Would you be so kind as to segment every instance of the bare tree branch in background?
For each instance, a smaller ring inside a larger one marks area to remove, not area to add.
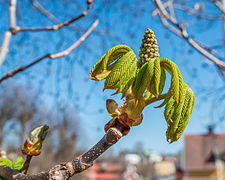
[[[52,14],[45,9],[38,1],[34,0],[30,0],[30,1],[34,7],[38,9],[42,14],[52,21],[57,24],[58,24],[62,23]]]
[[[174,13],[174,8],[178,5],[174,4],[173,0],[169,0],[163,3],[162,2],[161,0],[153,0],[157,9],[153,12],[153,16],[159,15],[161,21],[165,28],[166,28],[178,36],[182,38],[195,49],[201,54],[207,58],[212,62],[219,68],[219,72],[221,73],[223,78],[224,78],[225,64],[224,59],[219,56],[215,54],[213,49],[206,46],[201,43],[200,43],[190,36],[187,31],[187,25],[185,24],[181,24],[177,19]],[[217,4],[217,1],[213,1],[213,2]],[[217,6],[221,7],[221,4]],[[167,12],[167,8],[169,9]],[[221,8],[221,12],[223,12]]]
[[[210,0],[213,4],[214,2],[214,4],[221,12],[221,14],[222,12],[224,16],[225,14],[225,8],[223,2],[224,4],[223,0],[222,1],[216,0]]]
[[[53,59],[60,58],[66,56],[70,53],[84,41],[88,36],[97,26],[99,22],[99,20],[96,20],[92,25],[85,33],[82,37],[67,49],[61,52],[53,54],[47,54],[31,63],[25,66],[22,66],[15,69],[7,73],[1,78],[0,79],[0,83],[5,80],[17,74],[18,73],[23,71],[29,68],[38,63],[47,58]]]
[[[2,45],[0,49],[0,66],[2,65],[8,52],[11,36],[15,33],[14,32],[15,28],[16,30],[16,6],[17,0],[10,0],[9,13],[9,22],[10,26],[9,30],[6,31],[4,37]]]
[[[0,66],[2,65],[5,59],[9,48],[10,40],[12,35],[16,35],[17,32],[38,31],[53,31],[58,30],[65,26],[67,26],[76,21],[87,15],[88,10],[93,7],[93,3],[92,5],[93,0],[88,0],[87,2],[87,6],[88,6],[82,13],[82,14],[63,23],[56,24],[56,25],[43,28],[22,28],[18,26],[16,26],[16,4],[17,0],[10,0],[9,13],[9,20],[10,28],[5,33],[2,45],[0,51]],[[40,9],[40,6],[39,7]]]
[[[93,161],[99,157],[102,154],[110,147],[114,144],[118,142],[119,140],[123,135],[123,132],[128,128],[118,122],[115,125],[115,127],[111,127],[106,133],[104,136],[98,143],[85,153],[77,157],[73,160],[66,163],[62,163],[52,168],[48,171],[46,172],[42,172],[38,174],[30,174],[26,175],[22,173],[20,173],[7,167],[4,167],[0,166],[0,175],[6,180],[15,180],[13,179],[20,180],[64,180],[68,179],[73,176],[73,175],[81,172],[84,171],[93,165]]]
[[[58,30],[65,26],[67,26],[76,21],[80,19],[85,16],[86,16],[86,15],[88,11],[92,6],[93,5],[89,5],[88,8],[83,11],[82,14],[77,17],[70,19],[72,20],[65,21],[67,22],[57,24],[53,26],[42,28],[21,28],[17,27],[16,32],[15,30],[16,33],[22,31],[20,32],[33,31],[53,31]]]

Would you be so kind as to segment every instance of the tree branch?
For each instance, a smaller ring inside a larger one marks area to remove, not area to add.
[[[88,7],[78,16],[67,21],[63,23],[55,24],[57,25],[41,28],[26,28],[18,27],[16,30],[16,32],[20,32],[33,31],[33,32],[36,31],[53,31],[58,30],[65,26],[67,26],[76,21],[77,21],[83,17],[85,17],[87,14],[89,10],[89,9],[93,7],[92,0],[91,3],[88,3]]]
[[[161,21],[164,26],[165,27],[180,37],[181,37],[185,40],[195,49],[201,54],[210,60],[220,68],[223,70],[225,70],[225,62],[212,54],[202,47],[199,43],[189,36],[186,30],[186,26],[182,25],[180,25],[177,21],[177,20],[170,16],[164,7],[161,1],[162,0],[153,0],[159,12],[160,17]],[[168,21],[171,23],[170,25],[168,22]]]
[[[38,1],[34,0],[30,0],[30,1],[34,7],[38,9],[42,14],[52,21],[57,24],[58,24],[62,23],[53,15],[44,8]]]
[[[8,52],[10,42],[11,38],[11,36],[16,32],[14,31],[16,28],[16,6],[17,0],[10,0],[9,13],[9,19],[10,29],[7,31],[5,33],[2,45],[0,49],[0,66],[2,65],[5,59]]]
[[[4,37],[1,48],[0,49],[0,66],[2,65],[5,59],[9,49],[9,46],[12,34],[10,30],[9,30],[5,32]]]
[[[9,21],[10,27],[8,31],[6,31],[0,51],[0,66],[2,65],[5,59],[8,52],[10,41],[12,35],[16,35],[17,32],[22,32],[33,31],[31,32],[40,31],[55,31],[60,29],[65,26],[69,26],[72,23],[78,20],[87,15],[89,9],[93,7],[93,0],[87,0],[87,6],[88,6],[82,13],[82,14],[63,23],[59,23],[53,26],[46,27],[42,28],[23,28],[16,26],[16,4],[17,0],[10,0],[9,13]]]
[[[124,131],[127,127],[126,127],[119,123],[117,119],[115,126],[110,128],[99,142],[90,149],[90,150],[71,161],[57,165],[50,169],[49,171],[36,174],[32,175],[28,174],[28,175],[23,174],[9,168],[0,166],[0,176],[7,180],[57,180],[66,180],[73,176],[73,175],[81,172],[84,171],[93,165],[94,160],[95,160],[109,148],[114,144],[118,142],[119,140],[123,135],[122,135]]]
[[[98,18],[92,25],[85,33],[82,37],[71,46],[67,49],[61,52],[53,54],[47,54],[44,56],[25,66],[22,66],[15,69],[7,73],[1,78],[0,79],[0,83],[5,80],[17,74],[18,73],[23,71],[33,66],[38,63],[47,58],[53,59],[60,58],[66,56],[77,47],[85,40],[88,36],[97,26],[99,22]]]
[[[210,0],[220,11],[224,16],[225,14],[225,9],[223,5],[224,4],[220,2],[222,1],[216,0]]]
[[[29,168],[32,157],[31,155],[27,155],[26,157],[26,161],[25,161],[23,166],[21,170],[20,171],[21,173],[26,174]]]

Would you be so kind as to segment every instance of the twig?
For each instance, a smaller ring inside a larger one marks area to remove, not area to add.
[[[61,24],[61,22],[52,14],[47,10],[36,0],[30,0],[33,6],[41,13],[50,20],[56,24]],[[79,28],[74,27],[70,25],[67,25],[68,28],[73,30],[78,31]]]
[[[46,27],[42,28],[23,28],[16,26],[16,4],[17,0],[10,0],[9,14],[9,18],[10,26],[9,30],[5,33],[2,45],[0,51],[0,66],[2,65],[5,59],[7,54],[10,41],[12,35],[16,35],[17,32],[22,32],[33,31],[31,32],[40,31],[53,31],[58,30],[65,26],[69,26],[72,23],[78,20],[87,15],[88,10],[93,7],[93,0],[87,0],[87,4],[88,6],[82,13],[82,14],[63,23],[59,23],[53,26]]]
[[[85,33],[82,37],[71,46],[67,49],[61,52],[53,54],[47,54],[44,56],[25,66],[22,66],[15,69],[7,73],[1,78],[0,79],[0,83],[5,80],[17,74],[18,73],[23,71],[29,68],[43,60],[47,58],[54,59],[63,57],[67,55],[82,43],[94,29],[95,29],[99,22],[98,18],[92,25]]]
[[[32,157],[31,155],[27,155],[26,158],[26,159],[22,168],[20,171],[21,173],[26,174],[29,168]]]
[[[26,28],[18,27],[16,30],[16,32],[20,32],[33,31],[33,32],[36,31],[53,31],[58,30],[65,26],[67,26],[76,21],[87,15],[87,13],[89,10],[89,9],[93,7],[92,2],[91,0],[91,3],[88,3],[88,7],[78,16],[67,21],[63,23],[55,24],[57,25],[41,28]]]
[[[203,18],[201,19],[205,18],[203,19],[214,20],[221,19],[221,16],[213,16],[201,13],[194,8],[193,9],[189,9],[189,8],[183,5],[174,4],[174,8],[180,10],[184,11],[189,14],[192,15],[197,16],[199,18]]]
[[[12,34],[10,30],[9,30],[5,32],[4,37],[0,50],[0,66],[2,65],[5,59],[8,52],[9,48],[10,41]]]
[[[189,36],[184,25],[180,25],[174,18],[170,16],[164,7],[161,1],[162,0],[153,0],[156,6],[159,11],[159,13],[161,21],[166,28],[172,31],[172,32],[186,40],[189,44],[201,54],[206,57],[214,63],[220,68],[223,70],[225,70],[225,62],[215,56],[211,53],[209,52],[205,49],[198,43],[192,38],[190,37]],[[171,24],[170,24],[166,21],[168,20]]]
[[[49,170],[48,172],[44,172],[32,175],[28,174],[28,175],[23,174],[9,168],[0,166],[0,176],[4,178],[6,180],[55,180],[66,180],[73,176],[73,175],[81,172],[84,171],[93,165],[94,160],[95,160],[109,148],[114,144],[117,143],[122,136],[123,132],[126,128],[121,124],[120,124],[118,120],[114,127],[111,127],[100,141],[88,151],[71,161],[57,165]]]
[[[218,0],[208,0],[210,1],[218,8],[223,15],[225,15],[225,9],[222,2]]]
[[[58,24],[62,23],[53,15],[44,8],[38,1],[34,0],[30,0],[33,6],[39,10],[42,14],[52,21],[57,24]]]
[[[17,0],[10,0],[9,13],[9,22],[10,26],[9,30],[6,31],[4,37],[2,45],[0,51],[0,68],[3,63],[5,59],[8,52],[11,36],[15,34],[16,24],[16,6]]]

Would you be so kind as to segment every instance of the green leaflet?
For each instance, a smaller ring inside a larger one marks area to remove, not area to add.
[[[159,93],[160,95],[163,91],[165,84],[166,77],[166,73],[164,69],[161,69],[161,74],[159,88]]]
[[[134,84],[132,88],[133,96],[134,94],[135,99],[140,99],[145,91],[146,87],[147,89],[147,84],[149,83],[148,70],[148,63],[143,64],[142,66],[137,73],[136,78]],[[150,60],[149,62],[151,62]]]
[[[181,121],[179,123],[178,128],[176,134],[176,139],[179,139],[183,133],[188,123],[188,121],[193,110],[195,101],[195,97],[193,92],[189,87],[187,90],[185,103],[185,107],[184,107],[182,112],[181,115]]]
[[[125,45],[119,45],[117,46],[116,46],[107,51],[107,53],[101,57],[99,61],[95,64],[90,74],[90,80],[94,80],[98,81],[106,78],[110,72],[107,68],[109,64],[110,64],[118,58],[123,55],[132,50],[131,48]]]
[[[160,60],[157,58],[153,59],[155,60],[150,60],[148,63],[149,67],[148,65],[149,76],[150,80],[147,87],[150,92],[157,97],[158,97],[159,93],[159,86],[161,77],[161,73]]]
[[[136,75],[137,69],[137,63],[136,63],[137,61],[135,56],[135,61],[133,61],[133,63],[126,72],[116,84],[111,88],[116,89],[118,90],[112,95],[120,93],[122,92],[122,98],[124,97],[126,92],[128,89],[133,83]]]
[[[11,168],[13,167],[13,162],[6,158],[4,158],[0,157],[0,166],[7,166]]]
[[[153,94],[152,94],[147,90],[144,95],[144,100],[146,100],[152,98]]]
[[[132,50],[128,52],[120,58],[118,59],[110,73],[107,77],[105,82],[104,89],[114,89],[114,86],[128,70],[135,61],[136,63],[136,57]]]
[[[172,118],[171,120],[174,110],[174,106],[176,102],[175,101],[173,98],[170,98],[170,99],[166,105],[165,107],[164,114],[165,119],[167,122],[168,126],[172,126],[171,125],[173,121]]]
[[[172,77],[171,80],[171,84],[170,88],[168,92],[170,91],[171,92],[170,95],[172,95],[175,101],[178,103],[183,101],[183,79],[181,74],[176,64],[174,63],[170,60],[166,58],[161,58],[160,60],[160,64],[162,68],[164,68],[170,73]]]
[[[14,161],[12,165],[13,165],[13,169],[18,171],[21,170],[22,166],[23,168],[24,161],[22,157],[20,156],[18,157],[17,157],[15,161]]]
[[[17,171],[18,171],[23,167],[24,161],[22,157],[20,155],[19,158],[18,156],[14,162],[13,162],[6,158],[4,158],[0,157],[0,166],[7,166]]]
[[[194,98],[195,100],[194,94],[190,88],[186,85],[185,85],[184,89],[183,98],[184,99],[182,103],[176,104],[175,100],[172,98],[169,100],[165,108],[164,115],[168,125],[168,128],[166,133],[167,137],[167,140],[171,143],[178,140],[180,138],[184,131],[187,124],[192,111],[194,106]]]

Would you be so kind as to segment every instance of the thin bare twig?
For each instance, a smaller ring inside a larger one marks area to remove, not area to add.
[[[29,168],[32,157],[31,155],[27,155],[26,158],[26,159],[22,168],[20,171],[21,173],[26,174]]]
[[[89,10],[89,9],[93,7],[92,3],[88,3],[88,7],[78,16],[67,21],[66,22],[57,24],[52,26],[41,28],[26,28],[18,27],[16,30],[16,32],[20,32],[33,31],[31,32],[38,31],[53,31],[58,30],[65,26],[67,26],[76,21],[77,21],[83,17],[85,17],[87,14]]]
[[[36,0],[30,0],[33,6],[41,13],[50,20],[56,24],[61,24],[61,22],[52,14],[47,10]],[[80,29],[81,28],[70,26],[72,25],[67,25],[68,28],[72,30],[79,31]]]
[[[186,30],[186,26],[182,25],[180,25],[174,17],[171,17],[168,13],[164,7],[162,2],[160,1],[162,0],[153,0],[159,12],[160,17],[161,21],[166,28],[170,30],[174,33],[180,37],[181,37],[187,41],[191,46],[204,56],[206,57],[223,70],[225,70],[225,62],[212,54],[202,47],[199,43],[189,36]],[[169,21],[170,23],[167,22]]]
[[[0,83],[5,80],[17,74],[18,73],[23,71],[33,66],[38,63],[47,58],[54,59],[63,57],[67,55],[82,43],[88,36],[97,26],[99,22],[98,18],[92,25],[84,34],[84,35],[80,37],[78,41],[75,42],[75,43],[65,50],[61,52],[53,54],[47,54],[44,56],[25,66],[22,66],[15,69],[7,73],[1,78],[0,79]]]
[[[16,24],[16,6],[17,0],[10,0],[9,13],[9,22],[10,26],[9,30],[6,31],[4,36],[2,45],[0,49],[0,68],[3,63],[5,59],[8,52],[9,47],[11,38],[12,35],[15,34]]]
[[[57,24],[58,24],[62,23],[52,14],[45,9],[38,1],[34,0],[30,0],[30,1],[34,7],[38,9],[42,14],[52,21]]]
[[[62,163],[53,167],[49,171],[36,174],[33,175],[31,174],[26,175],[18,172],[7,167],[4,167],[0,166],[0,176],[4,178],[6,180],[56,180],[66,180],[73,176],[73,175],[81,172],[86,170],[87,169],[92,166],[94,161],[109,148],[113,145],[119,141],[119,139],[123,136],[123,132],[128,128],[123,125],[117,120],[115,126],[110,128],[99,142],[90,149],[90,150],[83,154],[73,160],[66,163]]]
[[[221,19],[221,16],[214,16],[201,13],[198,9],[194,8],[193,9],[189,9],[189,8],[183,5],[174,4],[174,7],[175,9],[184,11],[189,14],[192,15],[197,16],[199,18],[203,18],[201,19],[205,18],[203,19],[214,20]]]
[[[218,8],[223,15],[225,15],[225,9],[222,2],[218,0],[208,0],[210,1]]]
[[[87,0],[87,8],[78,16],[67,21],[63,23],[59,23],[53,26],[46,27],[42,28],[23,28],[16,26],[16,4],[17,0],[10,0],[9,13],[9,22],[10,26],[9,30],[5,33],[2,45],[0,51],[0,66],[2,65],[5,59],[9,49],[10,41],[12,35],[16,35],[17,32],[22,32],[33,31],[31,32],[40,31],[55,31],[60,29],[65,26],[69,26],[72,23],[78,20],[87,15],[89,9],[93,7],[93,0]],[[39,8],[41,7],[40,5]]]

